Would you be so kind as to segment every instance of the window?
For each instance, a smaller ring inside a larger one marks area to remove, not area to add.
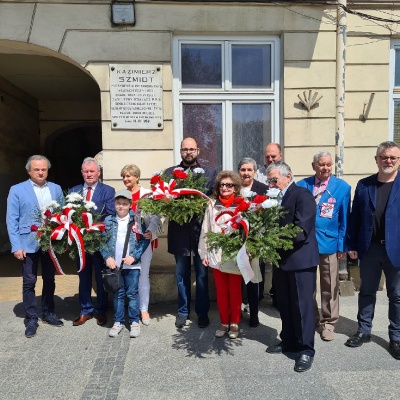
[[[391,51],[391,94],[390,105],[389,122],[390,138],[397,143],[400,143],[400,41],[397,40],[392,42]]]
[[[271,142],[279,142],[279,39],[262,37],[230,38],[190,38],[176,37],[174,41],[173,66],[173,78],[174,116],[176,160],[180,160],[179,150],[181,139],[190,136],[195,138],[200,149],[199,159],[205,164],[217,169],[236,169],[238,163],[242,157],[253,157],[260,166],[264,164],[264,147]]]

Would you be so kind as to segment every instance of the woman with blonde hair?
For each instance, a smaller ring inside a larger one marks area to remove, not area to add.
[[[238,324],[241,317],[242,289],[242,278],[238,266],[232,261],[221,265],[222,257],[222,250],[214,251],[207,250],[206,237],[206,232],[221,232],[220,224],[231,217],[228,215],[222,215],[216,223],[215,219],[216,215],[227,208],[235,207],[234,201],[236,197],[240,197],[241,181],[239,175],[232,171],[222,171],[216,176],[212,203],[207,207],[204,218],[200,238],[198,251],[204,265],[212,268],[215,283],[217,304],[220,316],[221,324],[215,333],[215,336],[220,338],[227,334],[232,339],[236,339],[239,334],[239,329]]]
[[[146,326],[150,324],[150,316],[148,310],[150,291],[149,271],[153,252],[153,249],[157,247],[157,232],[160,222],[160,218],[156,215],[145,215],[141,216],[141,213],[137,206],[138,200],[152,191],[141,187],[139,183],[141,172],[138,166],[132,164],[124,166],[121,171],[121,175],[123,182],[126,187],[132,194],[132,209],[138,219],[138,223],[134,226],[141,227],[140,220],[142,218],[147,230],[143,234],[146,239],[150,239],[151,243],[141,257],[141,271],[139,281],[139,304],[142,323]]]

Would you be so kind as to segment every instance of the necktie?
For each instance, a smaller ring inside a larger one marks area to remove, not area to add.
[[[316,204],[318,205],[322,195],[323,194],[325,190],[324,191],[325,184],[321,182],[319,182],[315,185],[316,187],[316,192],[314,196]]]
[[[90,201],[91,199],[92,188],[90,187],[88,187],[87,190],[86,197],[86,201]]]

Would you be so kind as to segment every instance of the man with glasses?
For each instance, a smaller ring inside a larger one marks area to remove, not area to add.
[[[283,157],[280,144],[278,143],[271,143],[266,146],[265,151],[265,165],[257,170],[254,179],[265,184],[267,184],[267,179],[266,170],[268,166],[272,163],[283,160]]]
[[[280,250],[279,268],[274,267],[274,277],[279,308],[282,325],[282,329],[280,334],[281,342],[276,345],[268,347],[266,351],[273,354],[289,352],[299,352],[294,368],[295,372],[304,372],[311,368],[315,352],[314,347],[314,336],[315,332],[313,303],[316,284],[316,270],[319,260],[315,226],[316,210],[314,198],[309,190],[298,186],[294,183],[290,167],[282,161],[272,164],[266,169],[270,187],[280,189],[281,206],[288,211],[279,221],[280,226],[291,224],[298,226],[301,230],[293,240],[293,249],[287,250]]]
[[[328,152],[322,151],[315,154],[311,165],[316,174],[298,182],[297,185],[308,189],[314,195],[316,206],[316,229],[319,252],[319,262],[321,305],[321,319],[319,314],[317,302],[315,297],[315,305],[316,325],[320,330],[321,340],[330,341],[334,339],[334,329],[339,317],[339,274],[338,259],[343,259],[346,254],[346,233],[348,216],[350,211],[351,189],[350,185],[332,175],[332,155]]]
[[[198,246],[200,235],[202,220],[200,217],[194,217],[187,223],[180,225],[174,221],[169,221],[168,228],[168,252],[174,255],[176,262],[176,269],[175,276],[178,289],[178,315],[175,322],[176,328],[183,328],[190,313],[191,293],[191,262],[192,256],[196,277],[196,297],[195,310],[198,316],[198,326],[203,329],[209,325],[208,313],[210,308],[208,282],[208,270],[202,263],[201,259],[198,253]],[[171,175],[175,168],[180,167],[186,170],[193,170],[201,167],[204,171],[204,177],[207,178],[206,190],[205,194],[211,195],[216,175],[216,170],[199,163],[198,158],[200,151],[195,140],[190,137],[186,137],[181,143],[181,147],[180,152],[182,161],[179,165],[168,168],[165,172],[166,176]]]
[[[387,295],[389,300],[389,352],[396,359],[400,359],[400,176],[398,172],[400,155],[399,145],[389,141],[380,144],[377,149],[375,159],[379,172],[359,181],[356,188],[348,226],[349,254],[351,258],[360,260],[360,268],[361,284],[358,301],[358,331],[345,342],[348,347],[358,347],[371,340],[371,333],[377,292],[382,272],[385,274]]]

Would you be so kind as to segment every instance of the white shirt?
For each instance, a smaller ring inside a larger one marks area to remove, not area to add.
[[[117,238],[116,242],[115,253],[115,259],[117,267],[119,268],[122,261],[122,255],[125,242],[127,233],[127,229],[129,221],[129,213],[126,217],[122,218],[116,217],[118,224]],[[122,269],[140,269],[140,264],[128,265],[124,264]],[[129,253],[129,241],[128,243],[127,250],[124,259]]]
[[[37,199],[38,201],[39,207],[41,210],[45,209],[45,208],[52,200],[50,189],[47,183],[47,182],[42,186],[40,186],[35,183],[31,180],[30,180]]]

